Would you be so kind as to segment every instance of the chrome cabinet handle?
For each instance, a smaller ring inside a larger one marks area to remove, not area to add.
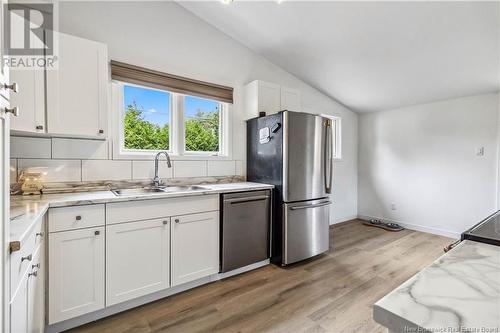
[[[76,216],[75,220],[78,221],[79,221],[83,218],[79,215],[77,216]]]
[[[38,264],[33,264],[32,267],[32,269],[36,268],[40,268],[40,263],[36,263]]]
[[[19,107],[16,106],[16,107],[9,108],[5,107],[4,110],[4,112],[9,113],[11,113],[13,116],[18,117],[20,113],[19,112]]]
[[[40,232],[35,234],[35,238],[39,236],[39,237],[43,237],[43,232]]]
[[[32,277],[31,276],[37,277],[38,271],[34,271],[34,272],[28,274],[28,277]]]
[[[18,83],[14,83],[10,84],[11,85],[5,83],[3,86],[3,87],[5,90],[9,89],[13,91],[14,93],[18,93],[19,91],[19,87]]]
[[[291,210],[297,210],[302,209],[315,208],[325,206],[331,204],[331,201],[327,201],[325,202],[321,202],[316,204],[306,205],[290,207]]]
[[[164,220],[161,222],[165,225],[168,224],[168,220]]]
[[[96,236],[99,235],[100,235],[100,231],[96,230],[94,233]]]
[[[178,219],[173,220],[176,222],[174,223],[179,223],[181,221]]]
[[[32,254],[29,255],[24,257],[21,257],[21,262],[25,261],[26,260],[31,261],[32,259]]]

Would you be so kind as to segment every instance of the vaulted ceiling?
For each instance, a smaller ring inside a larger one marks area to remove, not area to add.
[[[226,6],[219,1],[187,1],[178,3],[199,17],[291,73],[357,112],[366,112],[390,109],[451,98],[496,91],[500,89],[500,2],[343,2],[313,1],[236,1]]]

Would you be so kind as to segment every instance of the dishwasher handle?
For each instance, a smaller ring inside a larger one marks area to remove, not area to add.
[[[260,196],[253,196],[240,198],[230,199],[226,199],[225,198],[224,203],[236,204],[249,202],[266,200],[270,198],[270,196],[266,195],[262,195]]]

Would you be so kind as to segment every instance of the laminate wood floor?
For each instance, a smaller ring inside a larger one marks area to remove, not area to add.
[[[331,247],[329,253],[285,269],[272,265],[196,288],[71,330],[78,333],[125,332],[136,333],[161,332],[311,332],[380,332],[386,331],[372,319],[372,304],[444,253],[442,248],[452,242],[449,238],[413,231],[389,232],[376,228],[363,225],[357,220],[330,227]]]

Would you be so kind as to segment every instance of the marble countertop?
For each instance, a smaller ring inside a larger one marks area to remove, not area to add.
[[[31,230],[39,219],[46,213],[49,207],[49,203],[36,201],[27,201],[19,202],[16,200],[11,200],[10,211],[10,240],[19,242],[21,247],[24,241],[28,236]]]
[[[417,332],[421,331],[438,332],[500,332],[500,247],[466,240],[462,242],[450,251],[442,256],[431,265],[418,273],[375,304],[373,310],[373,315],[375,320],[393,332]]]
[[[25,196],[12,196],[10,208],[11,221],[10,228],[10,237],[11,241],[18,241],[22,243],[38,219],[44,215],[49,208],[102,203],[131,201],[178,197],[182,197],[243,191],[270,189],[274,187],[273,185],[264,184],[249,182],[239,182],[237,183],[213,184],[206,184],[200,185],[205,189],[186,192],[156,193],[152,193],[144,195],[133,195],[117,196],[110,191],[81,192],[77,193],[52,194]]]

